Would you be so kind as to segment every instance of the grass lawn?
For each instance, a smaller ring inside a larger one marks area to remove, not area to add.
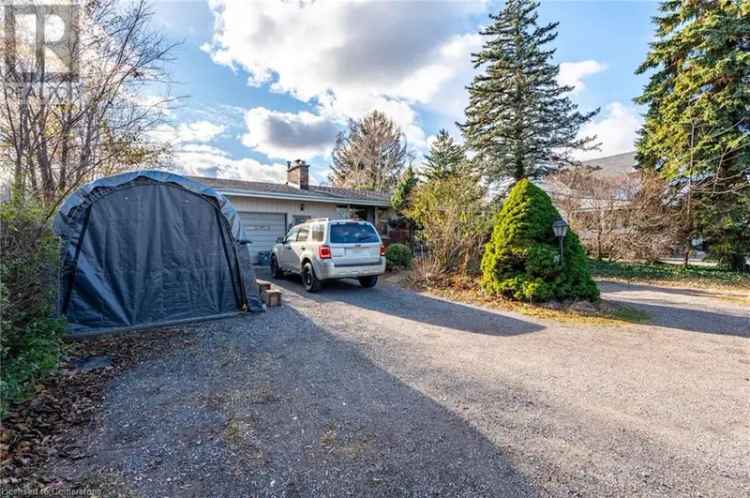
[[[598,303],[595,310],[587,311],[579,311],[565,307],[561,307],[515,301],[501,296],[489,296],[481,290],[478,276],[456,275],[446,276],[436,281],[426,281],[422,279],[417,279],[412,272],[402,272],[401,274],[388,276],[387,281],[419,291],[426,291],[437,296],[454,301],[484,306],[504,311],[513,311],[529,316],[563,322],[588,324],[593,325],[614,325],[619,322],[640,323],[649,323],[649,317],[647,313],[626,305],[602,301]]]
[[[685,269],[680,265],[661,263],[651,264],[645,263],[617,262],[603,261],[591,259],[588,264],[592,274],[595,278],[618,279],[633,281],[655,281],[681,283],[689,285],[705,285],[750,288],[750,273],[742,273],[730,271],[715,267],[697,266],[689,266]]]

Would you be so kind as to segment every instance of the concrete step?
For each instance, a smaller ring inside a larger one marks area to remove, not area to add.
[[[281,299],[282,293],[278,290],[272,290],[268,289],[270,290],[265,290],[261,291],[261,296],[263,301],[267,306],[271,307],[280,306],[281,304]]]
[[[262,301],[267,305],[265,306],[273,307],[281,305],[281,291],[277,289],[272,289],[272,286],[270,282],[263,280],[257,280]]]

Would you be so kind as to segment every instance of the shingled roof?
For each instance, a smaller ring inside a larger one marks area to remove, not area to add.
[[[637,168],[636,151],[630,152],[583,161],[583,165],[587,166],[599,168],[601,173],[605,175],[616,176],[628,174],[635,172]]]
[[[308,189],[301,189],[292,185],[277,183],[248,181],[216,178],[204,177],[188,177],[191,179],[205,184],[226,195],[233,195],[252,197],[275,198],[295,200],[304,200],[308,202],[321,202],[347,204],[356,204],[386,207],[390,206],[390,194],[382,192],[310,185]]]

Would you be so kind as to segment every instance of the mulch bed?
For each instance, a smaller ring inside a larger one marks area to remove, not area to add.
[[[37,494],[54,495],[54,491],[65,488],[66,484],[50,474],[47,463],[53,458],[76,460],[87,456],[76,437],[82,429],[96,423],[96,416],[102,405],[107,387],[115,376],[137,364],[177,347],[192,344],[194,332],[183,329],[167,329],[158,331],[147,331],[89,339],[82,342],[67,341],[67,354],[56,372],[35,387],[34,396],[11,407],[0,428],[0,490],[14,490],[10,495]],[[84,358],[103,355],[111,357],[111,366],[85,372],[75,367]]]

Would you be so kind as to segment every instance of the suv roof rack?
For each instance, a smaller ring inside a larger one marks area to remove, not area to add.
[[[356,219],[350,218],[336,218],[323,217],[319,218],[312,218],[308,219],[301,223],[295,226],[313,223],[345,223],[349,222],[364,223],[371,223],[367,220]]]

